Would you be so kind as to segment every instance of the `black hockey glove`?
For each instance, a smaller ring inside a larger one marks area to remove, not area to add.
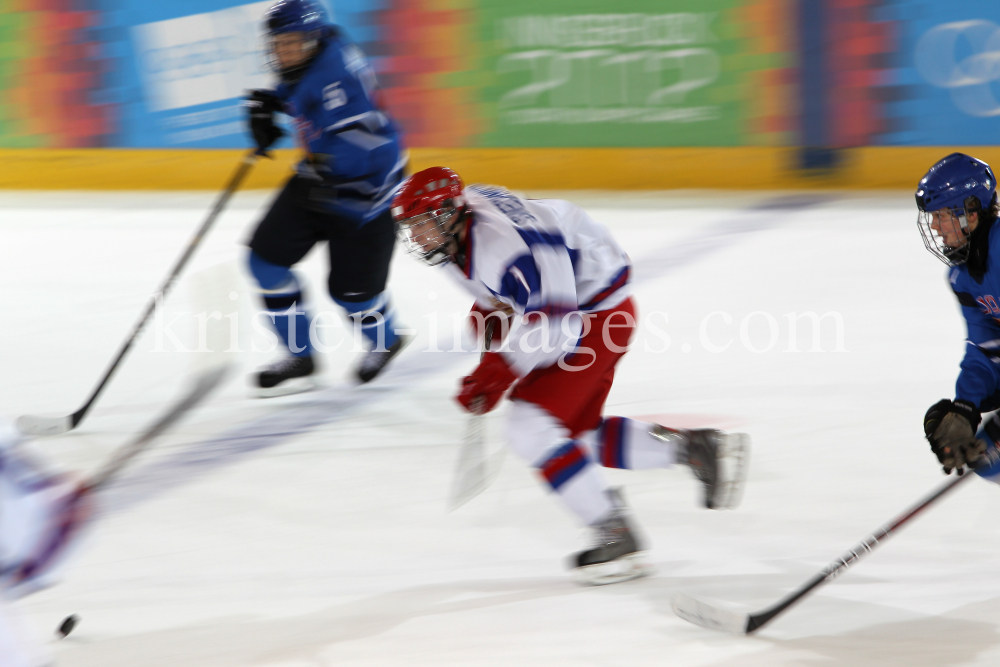
[[[298,165],[298,176],[299,186],[296,192],[296,203],[308,210],[323,213],[330,213],[330,206],[338,199],[338,192],[336,186],[339,181],[334,177],[329,165],[331,156],[323,154],[309,154],[305,160]]]
[[[950,474],[954,468],[960,476],[964,471],[963,466],[974,467],[974,463],[984,456],[987,446],[985,441],[975,439],[975,432],[981,420],[981,415],[978,409],[968,401],[942,399],[928,410],[924,418],[924,431],[933,452],[941,463],[946,474]]]
[[[272,92],[264,90],[253,90],[246,99],[244,103],[248,111],[248,122],[251,134],[258,148],[256,154],[265,157],[271,157],[267,151],[270,146],[285,135],[284,131],[274,123],[274,114],[283,109],[280,101]]]

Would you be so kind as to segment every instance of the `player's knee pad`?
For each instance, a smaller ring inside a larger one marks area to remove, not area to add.
[[[365,305],[381,298],[387,294],[387,290],[376,292],[344,292],[338,289],[335,290],[332,285],[328,285],[328,291],[332,299],[348,311],[357,310],[361,308]]]
[[[392,311],[387,292],[383,292],[363,301],[347,301],[334,296],[335,302],[344,309],[348,316],[354,320],[363,331],[371,328],[380,326],[386,323],[391,323]]]
[[[388,303],[388,293],[383,292],[373,295],[359,295],[351,294],[346,296],[330,294],[334,301],[350,316],[362,318],[372,313],[383,311]]]
[[[295,287],[299,286],[290,267],[273,264],[265,260],[252,250],[247,261],[250,271],[262,289],[269,291],[284,287],[290,280],[295,281]]]
[[[510,447],[516,454],[530,465],[537,467],[544,465],[554,451],[570,440],[570,432],[552,415],[536,404],[519,400],[512,401],[508,413],[505,426],[506,437]]]
[[[272,264],[263,259],[255,253],[251,252],[249,263],[251,272],[257,280],[260,287],[260,293],[266,308],[271,311],[285,311],[294,307],[297,309],[303,297],[302,288],[294,272],[288,267]]]

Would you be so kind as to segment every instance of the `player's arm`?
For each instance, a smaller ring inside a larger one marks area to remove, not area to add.
[[[984,312],[983,308],[969,294],[958,294],[967,326],[968,337],[965,355],[961,363],[961,370],[956,383],[956,399],[966,401],[972,404],[978,409],[992,396],[1000,390],[1000,325],[994,319]]]
[[[583,331],[583,319],[577,312],[575,297],[575,278],[566,247],[533,246],[530,250],[506,262],[499,272],[499,280],[486,282],[498,301],[508,304],[513,313],[513,326],[505,343],[499,351],[488,352],[471,375],[465,378],[457,401],[472,411],[482,397],[485,412],[494,407],[512,383],[535,368],[549,366],[574,348]]]
[[[286,133],[275,123],[275,114],[283,109],[284,99],[282,95],[284,86],[279,86],[279,90],[251,90],[243,102],[248,114],[247,119],[249,129],[254,142],[257,147],[257,155],[265,157],[271,157],[267,150]]]
[[[483,341],[487,327],[491,327],[491,349],[499,348],[505,340],[511,328],[514,311],[507,305],[495,300],[487,304],[482,303],[477,298],[470,311],[468,319],[468,324],[475,341]]]
[[[531,254],[526,254],[511,262],[501,279],[499,297],[510,303],[515,313],[515,324],[501,353],[517,377],[522,377],[536,368],[548,366],[556,362],[559,357],[572,350],[582,331],[582,319],[577,312],[574,274],[568,253],[564,247],[533,246]]]
[[[986,443],[975,438],[984,403],[1000,389],[1000,326],[981,308],[972,295],[962,292],[955,292],[967,323],[968,335],[966,353],[961,364],[961,369],[956,385],[955,400],[943,399],[928,410],[924,418],[924,431],[933,451],[948,474],[954,469],[961,471],[965,465],[971,465],[985,453]]]

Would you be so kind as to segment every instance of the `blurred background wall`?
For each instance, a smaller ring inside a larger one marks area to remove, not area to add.
[[[415,169],[441,162],[457,168],[472,181],[491,181],[524,188],[691,188],[912,187],[929,164],[955,148],[1000,161],[1000,1],[984,0],[606,0],[326,0],[333,17],[368,54],[381,80],[385,105],[403,127]],[[260,20],[270,2],[243,3],[238,0],[0,0],[0,188],[213,188],[221,184],[241,150],[249,147],[239,102],[244,90],[272,85],[261,54]],[[252,185],[267,187],[286,176],[293,149],[257,170]]]

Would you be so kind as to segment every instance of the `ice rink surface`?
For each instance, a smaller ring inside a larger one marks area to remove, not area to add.
[[[566,194],[612,230],[633,259],[641,331],[621,365],[606,413],[656,417],[667,425],[745,429],[755,443],[744,503],[731,513],[703,510],[688,469],[607,473],[625,492],[649,546],[654,576],[614,586],[581,588],[568,575],[564,561],[591,538],[545,491],[533,472],[511,454],[494,486],[450,515],[445,506],[465,419],[451,399],[457,381],[476,361],[469,343],[459,352],[451,331],[472,304],[444,275],[397,251],[389,283],[401,323],[419,334],[385,377],[360,389],[346,382],[354,345],[325,290],[325,253],[315,250],[303,265],[313,311],[326,311],[321,391],[269,400],[249,398],[245,376],[277,356],[251,324],[255,301],[242,268],[243,241],[268,200],[265,192],[237,195],[93,412],[75,432],[30,443],[59,469],[89,471],[155,418],[206,358],[230,357],[240,368],[232,379],[103,494],[101,516],[62,584],[19,603],[27,624],[46,637],[71,612],[82,618],[72,636],[51,646],[60,667],[324,667],[328,665],[781,666],[997,665],[1000,654],[1000,489],[980,480],[964,486],[843,575],[753,637],[726,636],[682,622],[669,608],[672,595],[681,591],[752,611],[773,603],[944,479],[920,431],[925,408],[953,391],[965,330],[942,265],[921,245],[911,194]],[[2,295],[0,414],[69,414],[79,406],[211,204],[213,194],[11,193],[0,196]],[[225,351],[195,352],[197,314],[217,310],[239,325]],[[490,415],[490,441],[499,447],[502,413]],[[817,341],[808,311],[822,316]]]

